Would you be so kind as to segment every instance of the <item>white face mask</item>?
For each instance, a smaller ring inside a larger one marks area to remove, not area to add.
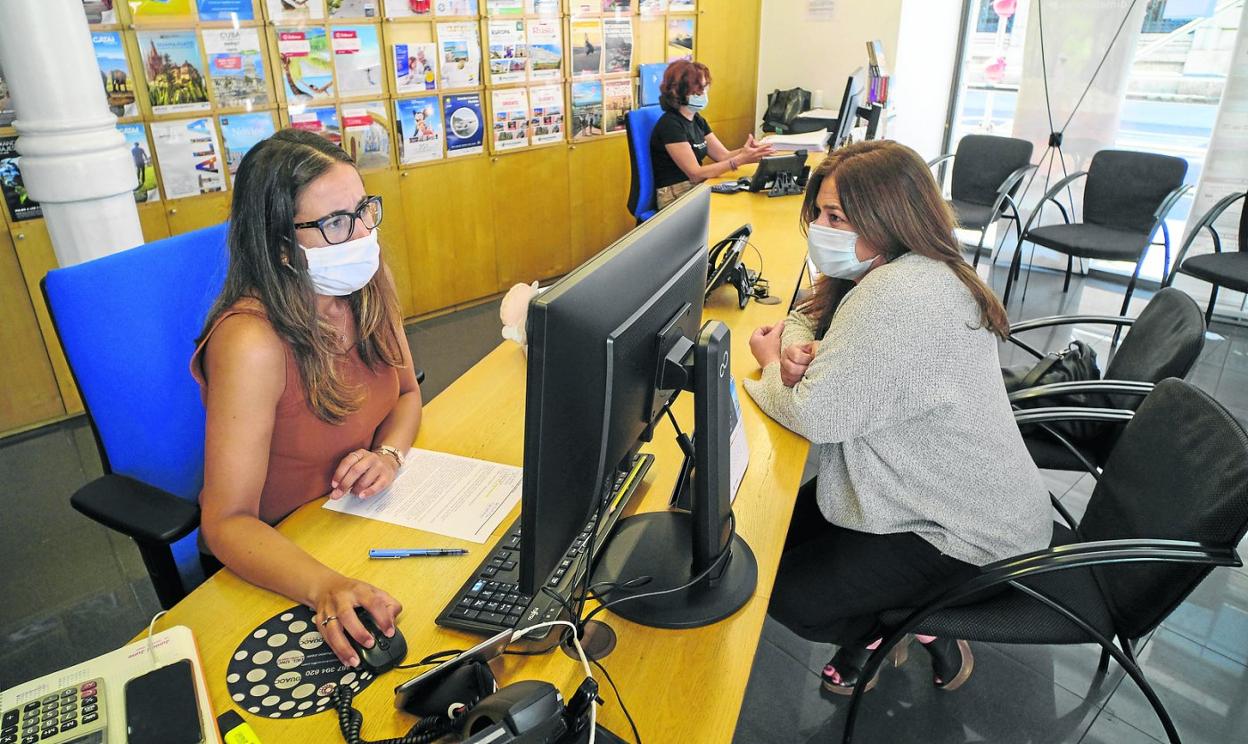
[[[380,249],[375,229],[363,237],[339,244],[309,249],[302,246],[308,266],[309,274],[317,294],[332,296],[346,296],[364,287],[376,273],[379,267]]]
[[[863,276],[869,269],[874,257],[864,260],[858,260],[855,251],[857,233],[811,223],[808,227],[808,252],[811,259],[821,274],[829,277],[856,280]]]

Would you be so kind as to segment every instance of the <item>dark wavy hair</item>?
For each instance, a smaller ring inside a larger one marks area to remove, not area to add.
[[[702,88],[702,81],[704,77],[707,85],[712,82],[710,70],[705,64],[689,60],[676,60],[668,65],[660,85],[660,105],[666,111],[676,111],[687,103],[689,95]]]
[[[228,233],[229,266],[223,289],[213,307],[197,343],[205,339],[217,318],[244,296],[261,301],[275,333],[291,346],[312,412],[325,422],[338,423],[360,407],[363,392],[345,383],[334,363],[340,355],[334,327],[317,313],[316,301],[304,251],[298,248],[294,225],[297,198],[307,186],[339,163],[355,164],[341,148],[312,133],[287,128],[256,144],[244,157],[235,176]],[[362,360],[372,369],[404,364],[397,334],[401,310],[384,269],[379,269],[366,286],[345,297],[357,329],[357,349]]]
[[[801,230],[806,234],[809,224],[819,217],[818,194],[826,178],[834,178],[840,204],[848,220],[866,241],[883,252],[886,262],[911,252],[939,261],[949,266],[971,293],[980,309],[981,326],[1004,340],[1009,334],[1008,318],[1001,302],[963,257],[954,230],[956,221],[929,168],[915,151],[894,141],[878,140],[851,144],[829,154],[814,170],[809,177],[801,213]],[[818,281],[814,295],[797,308],[817,319],[820,336],[826,330],[834,313],[853,283],[845,280],[823,277]]]

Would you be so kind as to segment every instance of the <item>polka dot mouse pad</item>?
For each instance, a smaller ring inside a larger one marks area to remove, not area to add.
[[[232,699],[242,708],[250,713],[271,718],[297,718],[316,714],[333,707],[333,694],[339,685],[345,685],[358,694],[375,679],[370,673],[343,665],[322,637],[313,619],[313,610],[298,605],[272,617],[249,634],[238,647],[227,668],[227,683]]]

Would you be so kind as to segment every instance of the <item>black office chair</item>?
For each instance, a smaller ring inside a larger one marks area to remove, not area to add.
[[[1182,273],[1212,283],[1211,293],[1205,316],[1206,323],[1210,322],[1220,286],[1243,292],[1248,292],[1248,198],[1248,193],[1241,192],[1227,196],[1215,204],[1194,226],[1175,259],[1174,268],[1166,278],[1162,286],[1172,285],[1176,273]],[[1213,224],[1236,200],[1245,199],[1239,223],[1237,252],[1222,252],[1221,238]],[[1185,259],[1187,252],[1202,229],[1207,229],[1212,236],[1214,252]]]
[[[1181,158],[1134,151],[1104,150],[1095,154],[1087,171],[1079,171],[1059,181],[1043,197],[1022,229],[1007,277],[1003,303],[1008,303],[1012,285],[1019,277],[1023,242],[1029,242],[1068,255],[1063,293],[1068,290],[1074,257],[1135,262],[1135,268],[1126,290],[1120,314],[1125,316],[1146,253],[1159,227],[1162,231],[1165,253],[1163,276],[1170,271],[1170,239],[1165,219],[1170,210],[1190,187],[1183,184],[1188,164]],[[1074,181],[1087,176],[1083,201],[1083,222],[1075,222],[1056,197]],[[1065,224],[1032,227],[1046,201],[1053,201],[1061,213]]]
[[[1023,179],[1029,171],[1035,168],[1030,162],[1033,146],[1030,141],[1013,138],[988,135],[969,135],[962,138],[955,153],[947,153],[928,162],[928,166],[933,168],[946,160],[953,159],[949,204],[953,208],[960,228],[979,231],[979,240],[975,249],[973,265],[977,267],[979,257],[988,228],[999,219],[1012,220],[1016,229],[1021,229],[1022,222],[1014,198]]]
[[[1097,416],[1113,420],[1130,419],[1078,524],[1053,500],[1066,524],[1055,523],[1052,547],[985,565],[978,575],[918,609],[885,613],[884,622],[892,629],[867,661],[849,707],[843,741],[851,742],[862,691],[893,647],[911,632],[1006,644],[1099,644],[1103,649],[1097,677],[1106,671],[1112,655],[1145,695],[1173,744],[1181,742],[1172,721],[1135,660],[1134,642],[1157,627],[1216,566],[1242,566],[1235,547],[1248,531],[1248,432],[1206,393],[1178,379],[1160,382],[1135,413],[1116,411],[1087,412],[1047,409],[1017,413],[1021,425]]]
[[[1169,377],[1184,378],[1195,364],[1203,348],[1206,327],[1197,303],[1179,289],[1167,288],[1160,291],[1150,300],[1138,318],[1111,316],[1072,315],[1040,318],[1015,324],[1008,340],[1039,359],[1045,357],[1042,353],[1016,336],[1020,333],[1063,325],[1105,324],[1130,329],[1105,368],[1101,381],[1115,381],[1114,394],[1108,393],[1105,385],[1096,386],[1078,382],[1043,385],[1012,392],[1009,399],[1016,407],[1088,405],[1133,410],[1158,382]],[[1046,469],[1087,471],[1096,477],[1121,433],[1122,425],[1106,424],[1092,441],[1074,441],[1046,426],[1023,432],[1024,441],[1037,465]]]

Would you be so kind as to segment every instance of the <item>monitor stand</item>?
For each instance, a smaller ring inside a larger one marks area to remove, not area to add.
[[[609,610],[619,616],[645,626],[668,628],[692,628],[711,624],[732,615],[752,597],[757,581],[757,562],[747,543],[732,530],[729,421],[733,403],[730,395],[729,330],[721,322],[711,321],[704,325],[692,354],[692,364],[680,359],[687,381],[681,386],[695,393],[693,493],[691,510],[645,513],[622,519],[598,562],[592,583],[622,584],[647,575],[652,579],[639,587],[604,592],[609,603],[631,596],[639,597],[614,604]],[[708,575],[690,588],[651,596],[640,596],[682,586],[706,571]],[[667,380],[674,376],[667,371],[659,377]]]

